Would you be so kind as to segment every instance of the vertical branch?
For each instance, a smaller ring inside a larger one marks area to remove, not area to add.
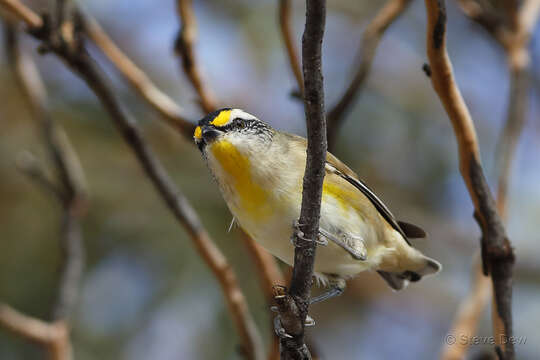
[[[497,144],[498,174],[497,199],[497,206],[500,216],[504,221],[507,217],[508,189],[512,164],[519,138],[525,122],[527,110],[529,85],[527,75],[530,61],[530,57],[528,48],[532,30],[537,22],[540,9],[540,1],[530,0],[523,2],[518,9],[517,2],[506,2],[501,9],[484,7],[482,3],[471,0],[459,0],[459,4],[463,12],[491,35],[492,39],[501,45],[506,54],[508,67],[510,74],[510,86],[507,115],[506,121]],[[456,315],[452,332],[458,338],[461,334],[474,335],[480,315],[485,306],[490,287],[488,277],[480,276],[479,269],[474,286],[468,297],[462,302]],[[498,315],[495,300],[493,306],[493,331],[496,344],[501,347],[505,346],[504,336],[506,336],[503,323]],[[445,347],[442,358],[450,360],[463,358],[467,349],[467,344],[457,344]],[[474,306],[470,305],[475,302]]]
[[[77,299],[79,285],[84,265],[84,251],[80,221],[86,210],[86,182],[80,161],[64,130],[51,117],[48,108],[46,90],[36,66],[30,56],[21,52],[16,43],[8,51],[10,62],[16,74],[20,86],[29,104],[34,117],[42,132],[59,181],[64,211],[62,216],[61,229],[61,236],[62,262],[56,302],[53,312],[53,320],[67,319]],[[58,2],[58,30],[62,29],[66,15],[63,10],[65,4]]]
[[[360,48],[361,52],[358,57],[355,67],[356,69],[350,83],[341,97],[328,113],[327,119],[328,133],[328,142],[329,150],[333,148],[336,141],[337,134],[347,115],[350,110],[352,105],[357,99],[369,72],[379,43],[387,28],[405,11],[411,0],[389,0],[387,2],[368,25],[362,37]]]
[[[306,5],[306,20],[302,43],[302,58],[304,85],[304,101],[308,140],[306,166],[303,183],[302,203],[299,221],[299,226],[305,237],[313,241],[308,241],[301,239],[295,233],[295,251],[293,272],[289,294],[278,298],[278,305],[283,327],[292,338],[281,339],[282,359],[310,359],[311,355],[305,344],[304,333],[304,324],[308,310],[316,248],[315,240],[318,235],[322,190],[325,172],[326,148],[326,130],[321,52],[326,16],[326,2],[322,0],[307,0]]]
[[[18,43],[18,37],[13,26],[5,26],[6,53],[19,85],[35,120],[42,132],[48,152],[55,167],[58,184],[47,179],[40,169],[36,160],[24,159],[18,163],[21,169],[31,176],[41,178],[40,184],[45,184],[48,190],[52,190],[63,207],[60,238],[63,254],[56,301],[52,312],[54,322],[50,324],[19,313],[6,305],[2,305],[0,316],[2,325],[26,338],[44,345],[48,350],[51,359],[60,360],[68,360],[72,358],[72,351],[69,332],[69,316],[76,302],[84,263],[84,251],[80,221],[85,212],[86,204],[86,188],[84,174],[77,155],[63,130],[51,117],[48,108],[46,90],[36,66],[30,56],[22,52]]]
[[[494,289],[497,315],[502,320],[505,336],[512,337],[512,314],[511,310],[512,290],[512,271],[514,260],[514,254],[486,180],[480,161],[480,155],[475,128],[467,107],[455,82],[450,61],[446,49],[446,12],[444,0],[425,0],[428,23],[427,32],[427,52],[432,72],[431,78],[432,84],[440,99],[451,121],[458,144],[460,165],[460,170],[476,210],[475,214],[482,231],[482,238],[481,243],[483,268],[486,275],[491,274]],[[505,359],[514,359],[514,344],[508,343],[505,349]]]
[[[296,80],[298,88],[300,94],[303,94],[304,90],[304,83],[299,58],[297,52],[292,29],[291,8],[291,0],[279,0],[279,21],[282,38],[284,43],[290,67]]]
[[[217,108],[215,99],[206,86],[202,79],[201,71],[196,60],[194,45],[197,35],[197,26],[196,19],[194,14],[192,0],[177,0],[177,7],[179,16],[181,20],[181,29],[176,40],[175,49],[177,53],[182,59],[182,65],[185,72],[197,93],[199,97],[202,109],[206,112],[211,112]]]

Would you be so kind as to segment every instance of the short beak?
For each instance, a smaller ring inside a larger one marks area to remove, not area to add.
[[[205,143],[208,144],[214,141],[217,137],[223,133],[223,132],[219,130],[212,126],[203,126],[202,129],[202,137]]]
[[[202,151],[204,147],[214,141],[219,135],[223,133],[223,132],[219,130],[212,126],[206,125],[205,126],[197,127],[195,137],[195,141],[199,149]]]

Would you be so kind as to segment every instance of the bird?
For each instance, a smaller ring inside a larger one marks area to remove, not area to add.
[[[302,238],[301,226],[298,222],[301,209],[303,179],[306,160],[307,140],[299,136],[276,130],[267,123],[240,109],[232,108],[223,108],[210,113],[199,121],[194,132],[194,140],[214,178],[233,217],[243,230],[271,254],[292,266],[294,261],[294,249],[293,232]],[[426,233],[418,226],[397,220],[387,207],[363,181],[350,168],[327,151],[322,192],[318,239],[309,239],[318,242],[314,265],[314,278],[328,289],[325,293],[311,299],[312,304],[341,294],[345,289],[347,280],[364,271],[376,271],[393,290],[401,290],[411,282],[419,281],[423,276],[438,273],[442,268],[439,262],[426,256],[413,247],[409,239],[426,237]]]

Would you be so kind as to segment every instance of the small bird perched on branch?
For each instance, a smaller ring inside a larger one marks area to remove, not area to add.
[[[275,130],[267,124],[242,110],[225,108],[211,113],[201,120],[195,130],[194,139],[216,180],[230,211],[243,229],[270,253],[292,266],[294,258],[294,245],[289,240],[293,225],[298,236],[302,237],[297,220],[300,214],[307,142],[304,138]],[[345,280],[365,270],[376,270],[395,291],[404,288],[409,281],[418,281],[425,275],[437,273],[441,268],[440,263],[425,256],[411,245],[408,239],[426,237],[425,232],[417,226],[398,221],[381,201],[358,177],[355,173],[333,155],[328,152],[322,196],[319,237],[313,240],[322,245],[317,252],[314,268],[316,278],[331,288],[327,292],[312,299],[313,303],[341,294],[345,288]]]

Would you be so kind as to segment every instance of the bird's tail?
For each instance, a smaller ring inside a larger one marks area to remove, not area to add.
[[[381,277],[385,280],[390,287],[395,290],[401,290],[407,286],[409,282],[415,282],[420,280],[424,276],[438,273],[442,268],[441,264],[435,260],[421,254],[422,258],[422,265],[414,270],[408,270],[400,272],[389,272],[381,270],[377,271]]]

